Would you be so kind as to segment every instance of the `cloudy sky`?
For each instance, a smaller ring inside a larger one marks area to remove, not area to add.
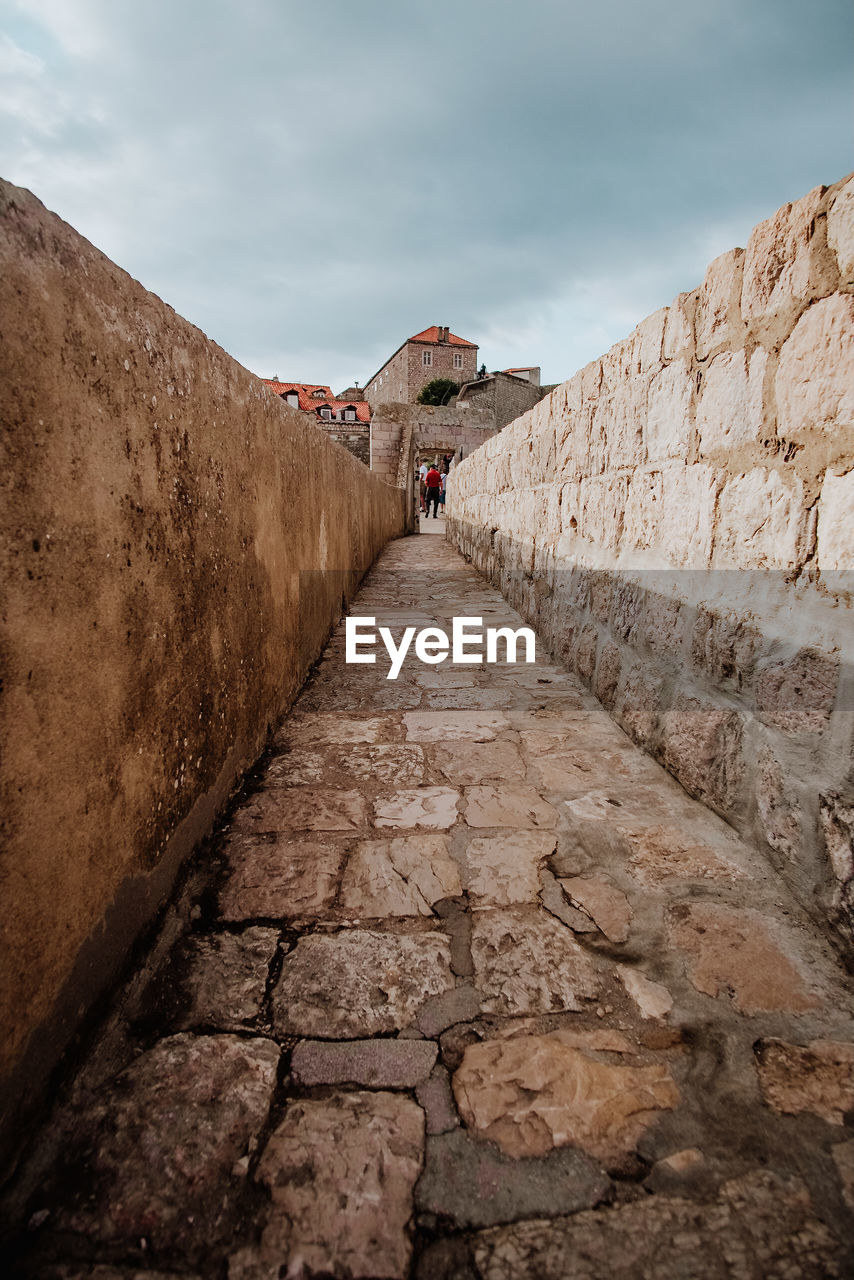
[[[0,0],[0,175],[25,187],[257,374],[333,384],[364,383],[406,336],[438,323],[478,343],[489,369],[538,362],[546,382],[563,380],[678,292],[698,284],[708,259],[745,240],[753,224],[820,183],[831,183],[851,169],[851,22],[847,0],[471,0]]]

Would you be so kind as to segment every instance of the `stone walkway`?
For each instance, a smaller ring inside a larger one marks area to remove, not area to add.
[[[571,676],[551,664],[431,667],[409,656],[397,681],[384,679],[388,664],[345,666],[343,624],[224,829],[197,858],[148,961],[121,995],[78,1078],[70,1083],[5,1203],[18,1275],[48,1280],[190,1277],[254,1280],[315,1276],[482,1280],[843,1276],[852,1274],[854,1043],[849,983],[760,858],[625,737]],[[522,622],[439,536],[392,543],[368,578],[354,610],[393,630],[480,615],[489,626]]]

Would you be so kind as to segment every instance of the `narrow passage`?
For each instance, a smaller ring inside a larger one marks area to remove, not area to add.
[[[539,654],[537,665],[427,666],[411,655],[393,682],[382,648],[376,665],[345,666],[343,622],[278,735],[273,752],[219,835],[196,861],[148,961],[125,990],[6,1200],[19,1275],[47,1280],[191,1277],[254,1280],[315,1275],[430,1280],[564,1280],[568,1277],[820,1277],[852,1274],[854,1039],[849,982],[762,859],[628,740],[577,680]],[[393,630],[435,624],[450,632],[454,615],[517,628],[523,621],[441,538],[416,536],[390,544],[367,579],[353,611]]]

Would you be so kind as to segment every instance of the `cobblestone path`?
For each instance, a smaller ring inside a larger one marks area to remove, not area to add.
[[[410,656],[396,682],[384,679],[388,664],[345,666],[342,625],[225,827],[196,860],[151,956],[119,998],[77,1080],[71,1081],[6,1202],[19,1275],[56,1280],[191,1276],[251,1280],[312,1276],[485,1280],[839,1276],[852,1275],[854,1044],[849,983],[760,858],[631,743],[572,677],[553,665],[427,666]],[[492,626],[522,621],[440,537],[394,542],[368,577],[355,611],[394,631],[476,615]]]

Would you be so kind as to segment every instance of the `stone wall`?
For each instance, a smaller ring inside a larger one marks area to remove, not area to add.
[[[461,391],[457,404],[460,409],[467,405],[491,411],[496,429],[500,429],[535,406],[548,392],[549,388],[543,388],[524,379],[496,371],[482,379],[468,383]]]
[[[0,194],[3,463],[2,540],[5,590],[2,620],[3,684],[2,1031],[0,1066],[5,1134],[23,1095],[33,1099],[91,1001],[115,975],[133,941],[164,900],[182,858],[204,835],[295,696],[347,599],[384,543],[402,532],[407,494],[383,483],[193,327],[103,256],[26,192],[3,183]]]
[[[366,466],[370,466],[370,423],[354,422],[338,422],[326,423],[320,422],[319,427],[329,439],[343,447]]]
[[[432,453],[457,452],[461,447],[465,457],[480,446],[495,433],[492,410],[471,406],[460,408],[453,406],[427,406],[411,404],[383,404],[374,411],[371,426],[371,470],[389,483],[397,484],[402,441],[406,427],[412,426],[415,455],[427,449]]]
[[[754,230],[745,249],[734,249],[711,262],[700,289],[681,295],[456,468],[448,483],[448,535],[539,629],[553,649],[587,682],[624,730],[666,765],[688,790],[765,848],[773,865],[812,912],[850,945],[854,940],[854,209],[854,178],[788,204]]]

